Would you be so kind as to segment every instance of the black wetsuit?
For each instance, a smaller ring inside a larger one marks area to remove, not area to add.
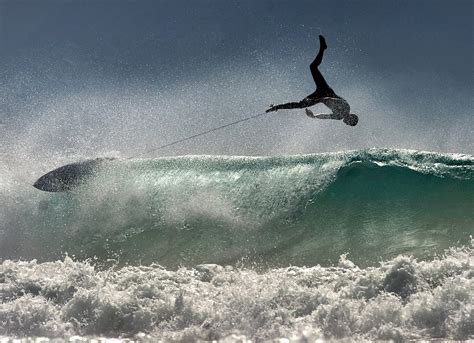
[[[332,110],[333,114],[329,115],[326,119],[342,119],[350,113],[350,107],[346,100],[337,95],[327,83],[318,68],[322,61],[324,51],[327,47],[324,38],[320,35],[320,49],[314,61],[310,65],[311,73],[317,88],[316,91],[309,95],[299,102],[293,102],[272,106],[267,112],[275,111],[281,109],[286,109],[305,108],[320,103],[322,103]]]

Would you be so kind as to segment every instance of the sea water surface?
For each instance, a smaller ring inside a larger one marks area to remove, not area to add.
[[[189,156],[169,158],[107,161],[73,191],[64,193],[41,192],[16,181],[13,173],[0,173],[0,289],[2,297],[0,308],[0,334],[5,340],[24,337],[117,337],[144,340],[190,340],[308,338],[371,340],[378,339],[474,339],[473,279],[474,187],[474,158],[469,155],[386,149],[369,149],[357,151],[276,157]]]

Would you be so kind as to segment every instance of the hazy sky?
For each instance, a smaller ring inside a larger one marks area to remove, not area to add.
[[[472,0],[324,1],[278,1],[182,0],[152,1],[0,0],[0,126],[3,149],[21,150],[25,155],[80,154],[94,156],[116,151],[125,156],[131,156],[168,142],[262,112],[271,104],[300,100],[315,90],[308,67],[318,49],[318,34],[325,34],[329,46],[320,69],[336,93],[348,100],[354,113],[360,116],[359,126],[351,128],[338,121],[309,120],[302,110],[280,111],[150,155],[155,156],[181,154],[287,154],[342,150],[376,146],[473,153],[473,18]],[[323,105],[313,108],[317,113],[329,113]]]

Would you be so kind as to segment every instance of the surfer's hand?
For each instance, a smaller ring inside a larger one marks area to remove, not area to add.
[[[264,112],[268,113],[273,111],[277,111],[278,110],[277,106],[271,105],[269,106],[271,107]]]
[[[306,115],[311,118],[316,118],[312,111],[311,110],[306,108],[305,111]]]

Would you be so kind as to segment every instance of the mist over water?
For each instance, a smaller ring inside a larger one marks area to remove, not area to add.
[[[360,115],[361,124],[354,128],[348,127],[341,122],[328,120],[311,120],[305,116],[303,110],[273,112],[254,120],[157,152],[152,151],[154,147],[263,112],[271,102],[298,101],[315,88],[310,82],[288,72],[282,67],[269,66],[251,67],[249,71],[242,66],[218,69],[198,79],[169,84],[143,82],[136,84],[93,83],[85,89],[70,89],[35,98],[27,108],[12,109],[11,116],[3,125],[2,154],[12,156],[18,162],[35,159],[47,165],[36,175],[62,163],[66,157],[70,162],[81,156],[86,158],[114,154],[127,157],[151,151],[147,156],[194,154],[267,155],[305,153],[348,150],[375,147],[407,148],[443,152],[472,152],[472,141],[467,138],[471,129],[461,103],[454,103],[448,111],[457,113],[457,120],[450,121],[437,117],[426,120],[426,111],[440,112],[433,103],[422,109],[414,105],[412,117],[407,119],[384,91],[384,85],[357,72],[338,92],[350,102],[352,110]],[[316,114],[330,111],[322,105],[318,105],[313,110]],[[337,70],[336,75],[346,76]]]

